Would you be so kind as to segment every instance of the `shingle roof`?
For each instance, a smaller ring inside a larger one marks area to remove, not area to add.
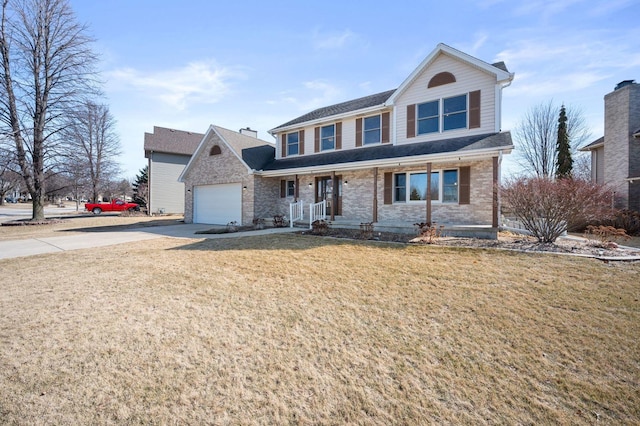
[[[500,61],[492,64],[491,65],[506,72],[509,72],[504,61]]]
[[[251,169],[256,170],[262,170],[269,163],[274,160],[275,156],[275,147],[272,145],[264,145],[255,147],[243,149],[241,155],[243,160]]]
[[[197,148],[204,135],[204,134],[154,126],[153,133],[144,133],[144,145],[145,155],[152,151],[174,154],[187,155],[192,155]]]
[[[364,97],[340,103],[325,107],[319,108],[294,119],[279,126],[271,130],[274,130],[313,120],[324,118],[336,115],[376,106],[384,104],[387,99],[396,91],[394,89]]]
[[[598,148],[598,147],[603,145],[604,143],[604,135],[596,140],[585,146],[579,149],[581,151],[588,151],[592,149]]]
[[[418,156],[459,152],[462,153],[474,150],[497,148],[508,148],[513,147],[510,132],[496,133],[470,136],[434,141],[397,145],[386,144],[370,147],[346,150],[334,151],[323,154],[308,155],[268,161],[264,159],[265,165],[262,170],[267,171],[281,170],[338,164],[352,163]]]
[[[273,144],[255,137],[242,134],[219,126],[213,125],[213,127],[238,155],[245,149],[265,145],[269,145],[273,146]]]

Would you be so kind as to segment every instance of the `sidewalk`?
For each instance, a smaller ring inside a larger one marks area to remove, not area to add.
[[[114,232],[87,232],[80,235],[67,235],[53,237],[0,241],[0,259],[5,259],[36,255],[40,254],[101,247],[165,237],[192,239],[215,239],[247,237],[300,231],[302,228],[272,228],[260,230],[218,234],[196,234],[196,232],[211,229],[213,225],[191,224],[178,224],[165,226],[154,226]]]

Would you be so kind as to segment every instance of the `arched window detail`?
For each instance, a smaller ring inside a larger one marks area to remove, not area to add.
[[[221,154],[221,149],[219,145],[215,145],[211,148],[210,152],[210,156],[219,155]]]
[[[428,84],[428,88],[431,88],[447,84],[456,82],[455,76],[449,72],[441,72],[432,77]]]

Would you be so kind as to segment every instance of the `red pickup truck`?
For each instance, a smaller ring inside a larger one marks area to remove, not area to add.
[[[140,209],[139,205],[135,203],[128,203],[122,200],[118,199],[114,199],[109,203],[85,203],[85,209],[94,213],[95,214],[99,214],[103,212],[116,211],[139,211]]]

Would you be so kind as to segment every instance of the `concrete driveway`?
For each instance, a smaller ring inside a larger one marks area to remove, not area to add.
[[[299,231],[301,228],[272,228],[261,230],[221,234],[196,234],[196,232],[211,229],[214,225],[200,224],[178,224],[163,226],[155,226],[110,232],[87,232],[80,235],[66,235],[51,237],[0,241],[0,259],[13,258],[72,250],[94,248],[127,243],[165,237],[192,239],[202,239],[233,238]]]

